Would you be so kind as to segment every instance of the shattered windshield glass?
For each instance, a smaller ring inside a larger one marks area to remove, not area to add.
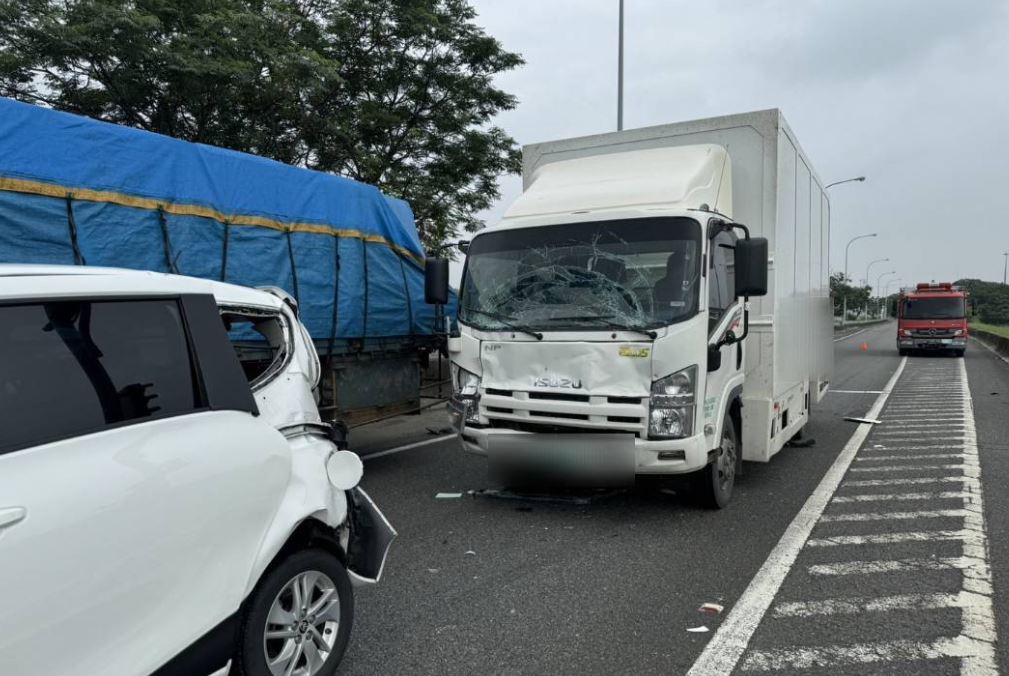
[[[647,329],[667,325],[693,316],[697,310],[701,226],[694,219],[662,217],[554,225],[489,232],[474,238],[469,248],[458,317],[462,322],[482,330],[502,330]]]

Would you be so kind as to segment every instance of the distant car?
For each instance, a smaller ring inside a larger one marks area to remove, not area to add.
[[[85,267],[0,265],[0,675],[61,675],[219,674],[309,676],[334,674],[347,645],[353,617],[352,585],[378,581],[394,531],[358,484],[362,461],[343,447],[340,431],[322,422],[313,395],[321,369],[312,342],[297,318],[296,304],[284,294],[177,276]]]

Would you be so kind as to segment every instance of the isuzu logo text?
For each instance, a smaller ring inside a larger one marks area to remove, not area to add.
[[[534,377],[533,382],[534,387],[556,388],[577,389],[582,389],[582,380],[552,376],[545,376],[543,377]]]

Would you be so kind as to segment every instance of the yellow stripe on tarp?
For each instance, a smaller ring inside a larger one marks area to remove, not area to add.
[[[401,255],[422,264],[423,257],[379,235],[368,234],[358,230],[333,228],[329,226],[309,223],[289,222],[254,215],[226,214],[215,209],[194,204],[179,204],[111,191],[68,187],[46,182],[0,176],[0,190],[61,198],[71,197],[76,200],[104,203],[154,211],[160,209],[172,215],[201,217],[232,225],[269,228],[274,230],[329,235],[339,238],[351,238],[384,245]]]

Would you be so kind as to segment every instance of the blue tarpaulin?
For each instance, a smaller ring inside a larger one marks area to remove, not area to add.
[[[423,301],[423,263],[424,254],[408,204],[382,194],[377,188],[345,178],[299,168],[248,154],[189,142],[0,98],[0,262],[96,265],[173,272],[252,286],[279,286],[298,298],[303,321],[316,340],[430,335],[434,327],[434,309]]]

